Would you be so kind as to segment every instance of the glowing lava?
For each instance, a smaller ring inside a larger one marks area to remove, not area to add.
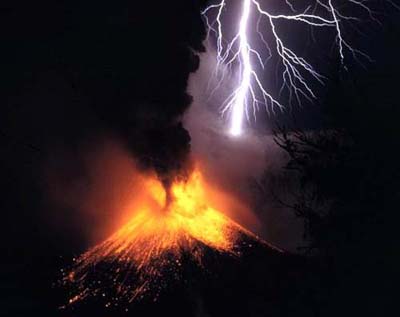
[[[246,230],[209,204],[207,199],[206,184],[199,170],[195,170],[188,179],[174,182],[170,189],[171,201],[167,203],[167,193],[161,183],[155,178],[149,177],[144,180],[143,184],[145,191],[151,199],[144,199],[134,212],[132,218],[109,238],[85,253],[76,260],[73,270],[65,277],[65,282],[74,285],[77,292],[69,299],[70,304],[90,296],[104,296],[109,293],[110,283],[114,290],[111,296],[116,300],[123,298],[131,301],[149,292],[156,297],[163,287],[163,281],[169,276],[176,274],[182,264],[182,256],[188,257],[200,266],[205,248],[210,248],[219,252],[237,255],[236,243],[241,233],[251,234]]]

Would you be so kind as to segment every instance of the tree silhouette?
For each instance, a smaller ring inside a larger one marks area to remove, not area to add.
[[[346,317],[352,313],[377,316],[385,311],[394,300],[395,286],[392,280],[399,263],[397,226],[399,218],[398,213],[400,202],[400,152],[397,147],[400,136],[400,127],[398,120],[400,112],[396,83],[400,68],[399,64],[394,62],[400,50],[394,43],[400,31],[392,25],[381,41],[391,45],[387,58],[374,65],[368,70],[351,77],[348,73],[337,71],[338,77],[330,81],[329,92],[324,101],[325,123],[323,129],[311,131],[298,130],[290,131],[280,126],[275,133],[276,143],[288,154],[289,160],[284,170],[297,180],[297,186],[293,192],[291,202],[276,197],[281,203],[292,208],[296,215],[304,220],[305,248],[307,254],[312,255],[322,267],[320,278],[326,281],[325,287],[314,285],[322,298],[320,305],[323,317],[345,312]]]

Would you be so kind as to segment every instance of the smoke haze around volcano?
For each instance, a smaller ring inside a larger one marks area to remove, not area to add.
[[[217,83],[212,79],[216,64],[216,58],[214,49],[206,44],[206,52],[200,55],[200,68],[189,77],[188,92],[193,98],[192,104],[185,114],[183,122],[191,137],[191,153],[194,158],[201,162],[204,174],[213,183],[236,196],[251,208],[256,214],[256,218],[236,215],[237,220],[258,234],[263,238],[279,247],[294,251],[301,241],[302,226],[299,220],[295,218],[292,211],[279,205],[272,197],[272,191],[279,196],[286,195],[288,186],[292,183],[287,179],[282,178],[282,169],[286,162],[286,156],[274,142],[272,133],[259,133],[255,130],[248,129],[244,135],[237,138],[229,135],[227,120],[219,115],[220,106],[229,93],[235,81],[235,75],[224,80],[221,86],[211,94]],[[271,131],[273,127],[266,127]]]

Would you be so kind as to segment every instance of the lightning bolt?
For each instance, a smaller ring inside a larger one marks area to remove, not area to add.
[[[222,116],[228,115],[230,119],[230,125],[229,132],[234,136],[239,136],[243,133],[244,118],[250,119],[250,111],[255,121],[257,112],[261,106],[265,106],[267,111],[275,112],[276,107],[282,111],[285,107],[279,98],[284,90],[288,91],[288,103],[292,104],[295,100],[299,105],[304,98],[311,101],[317,98],[307,78],[311,78],[323,84],[324,77],[303,57],[290,48],[280,33],[279,26],[281,22],[297,22],[311,27],[331,29],[335,35],[335,42],[340,60],[344,67],[347,54],[352,55],[356,60],[359,55],[369,59],[367,55],[351,46],[346,40],[343,34],[343,22],[348,21],[359,21],[358,17],[348,16],[341,12],[332,0],[316,0],[313,5],[308,6],[300,12],[296,12],[295,6],[288,0],[284,1],[292,13],[288,14],[274,14],[263,8],[258,0],[242,0],[241,16],[238,30],[231,40],[227,41],[223,31],[223,17],[227,4],[227,0],[220,0],[220,2],[208,6],[202,13],[208,29],[208,39],[212,33],[216,40],[217,66],[214,75],[217,79],[217,84],[212,93],[220,87],[224,79],[232,70],[234,66],[238,67],[239,76],[237,86],[220,107]],[[282,84],[279,91],[278,97],[265,88],[258,69],[265,70],[266,63],[270,60],[273,54],[277,55],[282,64],[281,72]],[[263,54],[252,47],[249,33],[258,35],[267,52],[267,56],[263,60]],[[366,0],[347,0],[349,4],[365,10],[371,18],[375,19],[374,13],[366,4]],[[269,30],[272,40],[268,42],[260,28],[262,24]],[[251,24],[254,15],[258,15],[257,24]]]

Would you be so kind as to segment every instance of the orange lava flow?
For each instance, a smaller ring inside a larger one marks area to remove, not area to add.
[[[163,286],[159,281],[163,279],[165,274],[170,274],[177,271],[182,264],[182,258],[183,254],[189,255],[195,263],[200,265],[205,248],[210,248],[217,251],[236,255],[235,246],[241,232],[249,232],[212,206],[207,199],[206,184],[199,170],[195,169],[188,179],[174,182],[170,189],[171,199],[167,203],[167,194],[161,183],[155,178],[149,177],[145,178],[143,183],[144,191],[152,198],[135,207],[132,218],[124,225],[107,239],[80,256],[75,262],[74,268],[66,277],[67,282],[77,285],[77,291],[70,299],[71,304],[89,296],[103,296],[106,288],[97,278],[98,274],[107,275],[116,290],[114,297],[123,297],[131,301],[149,292],[158,293]],[[96,274],[92,273],[95,267]],[[105,268],[101,265],[108,264]]]

